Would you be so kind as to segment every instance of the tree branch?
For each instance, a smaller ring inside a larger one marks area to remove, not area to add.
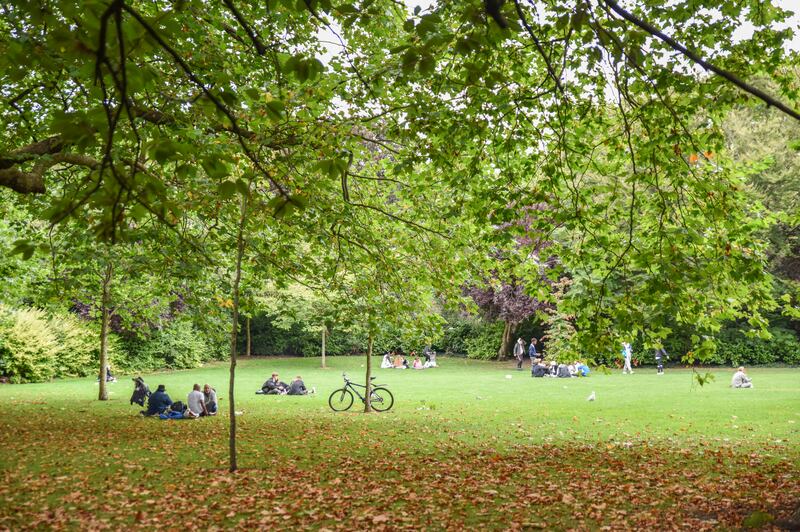
[[[232,0],[223,0],[224,3],[245,31],[250,39],[253,43],[259,55],[265,55],[267,51],[267,47],[263,43],[259,37],[251,27],[235,6]]]
[[[767,105],[775,107],[795,119],[800,120],[800,114],[783,103],[755,87],[745,82],[733,74],[708,62],[650,24],[636,17],[631,13],[621,8],[615,0],[603,0],[611,9],[625,19],[667,44],[673,49],[681,53],[695,63],[727,80],[744,91],[764,101]]]
[[[13,167],[0,169],[0,185],[24,194],[35,193],[45,193],[45,187],[43,177],[44,173],[50,168],[58,164],[64,164],[84,166],[94,170],[101,164],[96,160],[88,156],[77,154],[56,153],[50,157],[38,161],[30,172],[25,172]]]

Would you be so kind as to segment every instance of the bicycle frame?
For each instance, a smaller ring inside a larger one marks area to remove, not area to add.
[[[362,385],[355,383],[351,382],[349,378],[350,377],[344,376],[345,384],[344,388],[350,390],[363,402],[365,402],[365,397],[366,393],[363,397],[356,388],[357,387],[366,390],[366,385]],[[382,384],[372,384],[371,387],[373,389],[377,387],[386,386]]]

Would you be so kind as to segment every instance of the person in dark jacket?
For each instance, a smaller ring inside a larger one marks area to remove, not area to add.
[[[549,367],[541,360],[532,366],[532,377],[538,377],[536,378],[545,377],[549,372]]]
[[[309,391],[306,387],[301,377],[302,376],[297,375],[289,387],[287,395],[306,395],[310,393],[314,393],[316,389],[313,388]]]
[[[144,403],[147,398],[150,397],[151,393],[147,385],[140,376],[133,379],[135,387],[130,400],[131,405],[135,403],[139,404],[142,407],[144,407]]]
[[[261,390],[257,391],[256,394],[281,395],[288,393],[289,386],[285,383],[279,380],[279,376],[278,373],[273,373],[270,379],[267,380],[262,386]]]
[[[559,378],[569,378],[573,377],[569,369],[568,365],[561,363],[563,364],[558,364],[557,368],[556,375]]]
[[[165,386],[161,383],[155,392],[151,394],[148,403],[148,409],[145,411],[141,411],[141,414],[145,416],[150,416],[163,413],[173,404],[173,402],[165,391]]]
[[[657,374],[664,374],[663,360],[669,356],[663,347],[660,347],[655,349],[654,355],[657,366]]]
[[[539,356],[536,349],[537,340],[534,336],[533,338],[532,336],[530,344],[528,347],[528,355],[530,359],[532,364],[535,359],[540,357]]]

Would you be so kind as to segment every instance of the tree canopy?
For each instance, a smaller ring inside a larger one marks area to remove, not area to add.
[[[796,56],[784,47],[793,31],[773,29],[790,15],[773,2],[618,2],[614,0],[525,2],[463,0],[412,8],[396,1],[271,0],[264,3],[183,1],[172,3],[115,0],[6,2],[1,9],[0,186],[16,191],[15,200],[55,227],[72,218],[83,219],[101,242],[136,241],[141,227],[157,221],[203,264],[218,263],[236,241],[246,268],[265,269],[278,284],[305,279],[320,286],[343,279],[388,283],[380,297],[407,292],[409,282],[425,293],[456,292],[490,254],[513,249],[519,230],[511,226],[523,205],[547,205],[532,227],[552,244],[551,280],[571,278],[557,304],[573,319],[575,345],[591,351],[606,349],[600,337],[645,333],[657,343],[679,323],[695,326],[697,347],[727,319],[748,319],[755,329],[764,328],[764,312],[774,308],[763,235],[772,220],[748,196],[748,174],[726,142],[725,121],[733,109],[772,105],[791,120],[797,119]],[[528,268],[522,281],[540,287],[538,268]],[[734,32],[746,22],[755,29],[749,38],[739,39]],[[25,237],[14,248],[27,256],[35,248]],[[545,302],[556,297],[541,287],[530,294]]]

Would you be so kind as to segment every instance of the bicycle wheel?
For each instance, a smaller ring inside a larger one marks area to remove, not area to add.
[[[389,390],[383,387],[373,388],[370,403],[372,408],[377,411],[382,412],[388,411],[393,406],[394,400],[393,396]]]
[[[329,405],[332,410],[339,412],[348,410],[353,404],[354,400],[352,392],[345,388],[343,388],[333,392],[329,398]]]

